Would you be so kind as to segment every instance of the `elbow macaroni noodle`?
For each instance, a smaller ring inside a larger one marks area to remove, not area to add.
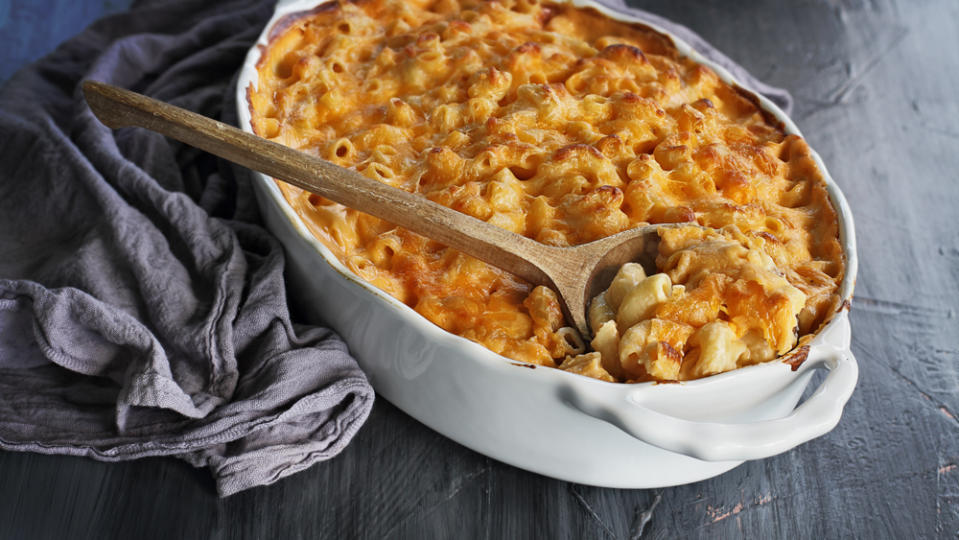
[[[256,134],[324,158],[498,226],[551,245],[578,245],[647,223],[694,223],[716,231],[685,227],[663,235],[657,274],[650,276],[629,264],[591,309],[593,353],[565,325],[555,294],[403,229],[280,182],[281,191],[310,229],[351,271],[410,306],[437,325],[510,358],[616,381],[690,379],[773,358],[817,330],[838,306],[837,287],[844,269],[836,215],[805,140],[785,133],[745,93],[721,81],[713,71],[680,55],[669,39],[644,26],[613,21],[592,10],[529,0],[361,0],[328,3],[279,23],[258,65],[258,84],[247,89]]]

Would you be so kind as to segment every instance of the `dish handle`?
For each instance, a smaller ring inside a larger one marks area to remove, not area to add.
[[[815,393],[789,414],[781,418],[741,423],[699,422],[679,418],[650,409],[639,402],[635,393],[628,393],[624,404],[621,393],[612,397],[608,394],[597,392],[568,392],[565,401],[583,413],[611,423],[639,440],[667,450],[707,461],[738,461],[764,458],[781,453],[830,431],[837,425],[845,404],[851,396],[858,378],[858,368],[855,358],[849,350],[828,347],[822,357],[807,359],[799,371],[803,372],[823,366],[831,370]]]

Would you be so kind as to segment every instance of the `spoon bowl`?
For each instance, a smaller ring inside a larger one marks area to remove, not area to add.
[[[637,262],[642,264],[648,275],[656,272],[654,263],[659,242],[658,229],[674,225],[649,225],[628,230],[581,245],[566,247],[558,247],[539,244],[532,254],[535,258],[534,264],[545,273],[545,279],[534,280],[527,277],[532,282],[550,287],[559,295],[566,319],[588,343],[590,334],[586,315],[590,300],[608,287],[621,266],[629,262]]]
[[[654,225],[636,228],[579,246],[559,247],[546,245],[438,204],[421,196],[392,187],[319,158],[240,130],[226,124],[134,92],[96,81],[85,81],[82,90],[92,111],[101,122],[114,129],[133,126],[149,129],[246,167],[274,177],[333,201],[369,214],[437,241],[518,276],[534,284],[550,287],[558,294],[567,321],[587,343],[590,335],[586,313],[589,300],[609,285],[618,268],[627,262],[640,262],[650,271],[658,243],[658,229],[670,225]]]

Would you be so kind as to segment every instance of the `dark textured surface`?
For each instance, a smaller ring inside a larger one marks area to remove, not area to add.
[[[830,434],[778,457],[746,464],[718,478],[686,486],[654,490],[617,490],[585,487],[552,480],[494,462],[441,437],[379,399],[367,425],[340,457],[275,484],[219,500],[207,473],[173,460],[152,459],[111,465],[78,458],[0,452],[0,538],[212,537],[217,538],[414,538],[459,537],[500,538],[767,537],[956,538],[959,533],[959,305],[959,183],[955,182],[959,159],[959,2],[932,0],[702,2],[661,0],[636,4],[687,24],[766,81],[791,89],[796,99],[795,119],[849,198],[856,218],[861,261],[856,300],[852,310],[853,348],[860,362],[860,382],[838,427]],[[18,11],[0,0],[0,10]]]
[[[0,0],[0,35],[4,44],[0,49],[0,81],[6,80],[22,63],[40,58],[66,38],[76,34],[95,19],[106,14],[118,12],[132,4],[130,0]]]

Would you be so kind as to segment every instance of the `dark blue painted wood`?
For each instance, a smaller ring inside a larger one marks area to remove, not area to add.
[[[132,4],[131,0],[0,0],[0,39],[3,43],[0,47],[0,82],[5,81],[23,64],[37,59],[50,52],[66,38],[76,34],[99,17],[126,9]]]
[[[552,480],[494,462],[437,435],[381,400],[351,446],[337,458],[273,485],[218,501],[207,473],[173,460],[150,459],[132,463],[107,464],[76,458],[0,452],[0,538],[344,538],[635,538],[714,537],[799,538],[956,538],[959,533],[959,235],[956,219],[959,203],[959,98],[959,4],[953,0],[818,0],[730,2],[722,0],[648,0],[642,6],[689,25],[765,80],[791,89],[796,97],[795,118],[850,199],[857,219],[862,266],[852,314],[854,351],[860,360],[861,380],[839,426],[830,434],[778,457],[746,464],[718,478],[686,486],[653,490],[617,490],[585,487]],[[99,12],[116,9],[122,2],[78,4],[64,0],[0,2],[0,32],[6,45],[0,64],[3,74],[76,31]]]

